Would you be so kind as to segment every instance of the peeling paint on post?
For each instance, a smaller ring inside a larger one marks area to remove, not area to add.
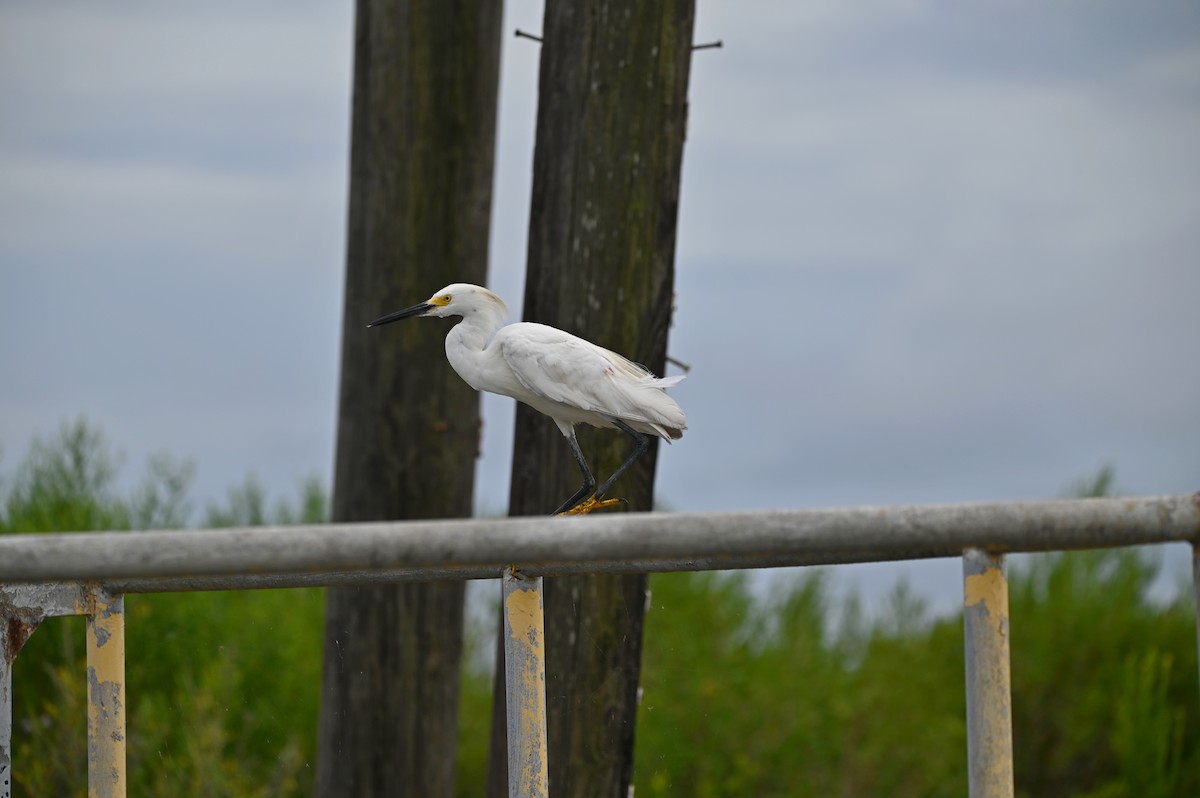
[[[123,798],[126,794],[125,647],[123,595],[111,596],[99,588],[89,594],[86,630],[87,646],[88,734],[88,768],[89,798]]]
[[[970,548],[963,553],[965,657],[969,774],[969,795],[973,798],[1010,798],[1014,795],[1008,590],[1004,555],[994,555],[980,549]]]
[[[545,798],[548,793],[548,770],[546,716],[545,645],[542,579],[524,577],[514,569],[505,570],[503,577],[504,640],[509,774],[509,798]]]

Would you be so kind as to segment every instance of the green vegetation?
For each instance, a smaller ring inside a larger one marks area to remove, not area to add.
[[[126,597],[129,783],[131,796],[277,796],[310,794],[315,764],[315,742],[324,612],[323,590],[304,590],[135,595]],[[190,511],[185,494],[192,468],[161,456],[152,459],[144,480],[126,496],[117,488],[118,460],[100,435],[81,421],[63,426],[55,440],[36,442],[12,478],[0,481],[0,533],[180,527]],[[75,617],[48,619],[21,651],[14,668],[14,796],[86,795],[86,714],[83,619]],[[269,509],[261,485],[252,479],[231,491],[226,504],[209,506],[204,513],[206,526],[261,523],[320,522],[326,515],[323,490],[312,480],[303,484],[296,505],[281,503]]]
[[[800,575],[765,603],[753,599],[745,575],[660,575],[653,578],[653,609],[648,615],[636,768],[638,795],[723,796],[727,795],[960,796],[967,793],[962,616],[930,620],[902,587],[892,596],[893,616],[867,625],[854,610],[837,617],[822,571]],[[1190,796],[1200,794],[1200,730],[1194,616],[1186,595],[1163,607],[1146,600],[1159,569],[1153,556],[1133,549],[1026,558],[1013,575],[1010,595],[1016,779],[1019,796]]]
[[[652,578],[635,769],[638,796],[815,795],[962,796],[966,787],[961,617],[932,617],[905,587],[896,589],[886,618],[867,620],[852,599],[836,599],[826,570],[807,570],[777,581],[765,597],[746,574],[668,574]],[[1187,591],[1167,604],[1148,597],[1160,567],[1153,551],[1121,550],[1021,558],[1014,564],[1010,592],[1018,794],[1100,798],[1200,795],[1200,728],[1194,617]],[[320,589],[127,597],[130,794],[149,796],[296,796],[312,794],[324,603]],[[117,460],[100,435],[81,422],[65,426],[55,440],[35,444],[11,477],[0,478],[0,533],[180,526],[187,521],[189,467],[161,457],[152,461],[143,482],[125,495],[117,488]],[[14,795],[84,795],[86,757],[82,620],[51,619],[32,637],[15,664]],[[460,723],[460,795],[479,795],[486,767],[492,677],[489,668],[494,608],[476,608],[469,620]],[[203,514],[207,525],[312,521],[325,517],[324,493],[316,482],[304,483],[295,502],[269,505],[260,486],[251,479]],[[1077,493],[1104,493],[1114,478],[1110,469],[1077,488]]]

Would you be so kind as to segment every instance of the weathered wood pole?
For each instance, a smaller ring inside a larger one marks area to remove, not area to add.
[[[479,433],[478,396],[446,365],[442,341],[448,325],[425,320],[368,331],[366,323],[387,311],[410,305],[455,280],[485,283],[492,182],[502,5],[488,0],[358,0],[356,21],[347,252],[338,430],[332,509],[334,522],[470,516]],[[439,583],[332,589],[328,592],[316,793],[326,797],[398,795],[449,796],[453,793],[462,628],[463,583]]]
[[[547,0],[543,30],[524,318],[555,325],[622,353],[662,374],[672,313],[675,240],[694,9],[692,0],[647,3]],[[545,580],[550,787],[553,796],[625,796],[631,779],[646,586],[645,576],[585,576]],[[561,434],[552,421],[522,405],[517,412],[510,504],[511,515],[547,514],[579,486],[578,469]],[[580,428],[579,441],[600,480],[632,453],[631,442],[621,433]],[[628,499],[630,511],[652,508],[656,446],[618,484],[612,494]],[[494,718],[488,795],[504,795],[502,716]]]

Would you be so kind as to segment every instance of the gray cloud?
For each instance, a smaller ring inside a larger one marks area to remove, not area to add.
[[[694,56],[678,254],[678,312],[670,349],[695,369],[675,393],[690,414],[690,433],[660,457],[660,494],[674,506],[703,509],[1050,496],[1105,461],[1117,464],[1121,486],[1136,493],[1191,490],[1200,467],[1200,377],[1195,368],[1200,239],[1200,12],[1191,6],[1132,6],[1117,2],[953,8],[916,1],[853,6],[831,2],[700,6],[696,40],[724,39],[726,48]],[[288,492],[305,473],[328,476],[332,454],[340,318],[352,26],[350,6],[323,3],[219,4],[192,9],[149,3],[16,3],[0,9],[0,174],[0,432],[9,464],[34,433],[50,433],[61,418],[87,412],[136,462],[157,449],[197,459],[200,503],[253,470],[272,492]],[[519,313],[536,100],[538,45],[507,35],[514,27],[538,31],[542,13],[536,3],[508,4],[490,282]],[[512,409],[506,399],[485,401],[486,436],[477,489],[481,506],[497,511],[506,504]]]

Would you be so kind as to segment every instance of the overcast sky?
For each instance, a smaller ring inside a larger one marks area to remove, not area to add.
[[[1116,466],[1119,489],[1130,494],[1192,491],[1200,486],[1200,10],[1194,3],[775,2],[746,5],[700,1],[695,40],[726,43],[694,54],[678,238],[677,313],[669,350],[693,370],[673,393],[689,414],[689,432],[660,456],[659,496],[673,507],[698,510],[1051,497],[1108,462]],[[0,10],[0,469],[10,472],[34,436],[51,437],[62,420],[84,415],[107,434],[135,476],[153,451],[191,459],[198,467],[191,497],[201,506],[254,473],[274,496],[292,495],[303,476],[331,477],[345,233],[353,6],[350,2],[10,2]],[[507,3],[489,282],[520,313],[536,100],[538,44],[511,36],[513,28],[541,31],[540,3]],[[495,513],[506,506],[513,411],[507,399],[488,399],[476,506]]]

